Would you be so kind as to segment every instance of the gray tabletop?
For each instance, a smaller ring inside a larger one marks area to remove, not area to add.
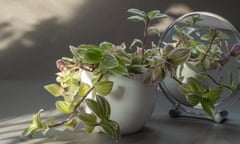
[[[55,144],[53,143],[64,144],[80,143],[93,144],[111,144],[115,143],[113,140],[102,133],[96,133],[88,134],[80,127],[75,131],[63,130],[62,128],[51,130],[48,132],[47,136],[42,136],[37,134],[31,139],[24,139],[20,137],[21,133],[31,120],[33,114],[37,112],[41,108],[45,109],[44,115],[54,115],[59,117],[58,113],[54,110],[54,105],[55,99],[51,96],[41,87],[49,82],[44,81],[18,81],[0,81],[1,98],[0,105],[1,112],[0,113],[0,143],[6,144],[25,143],[48,143]],[[120,141],[120,144],[157,144],[161,143],[168,144],[232,144],[238,144],[240,140],[240,117],[237,111],[240,107],[238,102],[231,106],[229,110],[230,111],[228,119],[224,124],[217,124],[210,121],[185,118],[177,118],[173,119],[168,116],[168,111],[171,107],[171,105],[161,93],[157,99],[154,112],[151,118],[141,130],[135,134],[123,136]]]
[[[20,135],[23,130],[30,122],[33,114],[43,107],[45,116],[51,114],[59,117],[58,113],[54,110],[55,99],[43,89],[43,85],[53,82],[56,70],[55,65],[55,61],[59,58],[70,54],[68,47],[70,45],[77,45],[81,43],[90,43],[97,44],[101,41],[109,41],[118,44],[122,42],[126,42],[130,44],[134,38],[140,38],[142,35],[142,25],[133,24],[126,20],[128,8],[138,8],[144,10],[150,10],[157,9],[170,14],[170,22],[185,13],[193,11],[207,11],[214,12],[228,19],[235,26],[239,29],[240,21],[236,12],[239,8],[238,1],[225,1],[213,0],[209,1],[175,0],[131,0],[127,1],[113,0],[61,0],[61,2],[52,0],[47,2],[38,0],[5,1],[1,0],[0,5],[0,70],[0,144],[33,143],[45,143],[70,144],[74,143],[91,144],[114,144],[115,142],[110,138],[101,133],[86,134],[81,128],[77,131],[64,131],[57,129],[49,131],[47,138],[37,135],[32,139],[25,141],[21,141]],[[229,119],[223,124],[218,124],[208,121],[178,118],[179,119],[173,119],[168,116],[168,111],[172,106],[163,95],[159,95],[156,104],[155,110],[151,118],[142,130],[135,134],[123,136],[120,142],[122,144],[181,144],[238,144],[240,140],[240,118],[239,114],[240,102],[230,107]],[[152,37],[154,41],[156,37]]]

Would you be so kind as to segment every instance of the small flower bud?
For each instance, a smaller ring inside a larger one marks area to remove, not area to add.
[[[61,59],[58,59],[56,62],[56,66],[60,71],[64,70],[65,66],[65,62]]]
[[[222,65],[226,64],[229,60],[230,59],[230,55],[228,54],[222,54],[221,57],[220,64]]]
[[[234,44],[231,50],[230,54],[231,56],[235,56],[235,57],[240,55],[240,44]]]
[[[121,45],[116,45],[115,48],[117,50],[121,50],[122,49]]]

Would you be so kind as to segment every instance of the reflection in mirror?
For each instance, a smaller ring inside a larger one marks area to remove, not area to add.
[[[161,47],[170,47],[170,49],[185,48],[189,49],[191,53],[187,61],[176,69],[176,75],[163,81],[160,85],[165,94],[176,107],[184,110],[185,112],[200,115],[206,115],[217,122],[221,122],[224,119],[220,116],[226,115],[226,111],[225,111],[230,104],[238,98],[236,94],[239,87],[239,66],[240,66],[238,57],[240,54],[240,36],[238,32],[230,22],[218,15],[207,12],[193,12],[182,16],[172,23],[161,37],[160,44]]]

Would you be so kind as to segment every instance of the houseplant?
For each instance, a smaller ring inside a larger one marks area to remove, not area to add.
[[[228,86],[211,78],[209,74],[212,69],[218,70],[225,65],[229,57],[237,57],[240,53],[240,49],[239,45],[232,46],[225,55],[214,42],[218,39],[225,39],[227,36],[223,33],[216,30],[210,30],[201,35],[208,44],[200,43],[190,37],[192,33],[198,34],[198,30],[193,27],[197,22],[201,21],[201,17],[198,15],[193,16],[191,21],[186,22],[190,26],[176,27],[178,34],[176,43],[168,43],[162,47],[155,44],[148,46],[146,44],[149,30],[156,30],[150,25],[153,20],[167,17],[158,10],[154,10],[147,13],[137,9],[129,9],[128,12],[132,14],[128,19],[134,22],[144,22],[144,33],[143,40],[135,39],[131,45],[127,47],[124,43],[117,45],[107,42],[103,42],[98,45],[86,44],[82,44],[78,46],[70,46],[71,53],[74,54],[72,58],[64,57],[56,61],[59,71],[57,74],[57,83],[46,85],[44,88],[54,96],[63,98],[64,99],[56,102],[56,109],[68,116],[64,121],[56,122],[52,117],[48,120],[43,120],[40,116],[41,110],[34,116],[32,122],[29,126],[22,134],[26,136],[41,130],[45,134],[51,128],[63,125],[71,129],[75,129],[80,121],[84,124],[87,132],[91,132],[97,127],[101,127],[104,132],[116,140],[119,140],[121,133],[121,128],[117,122],[111,118],[111,109],[112,105],[108,104],[110,100],[107,95],[111,95],[113,88],[118,83],[110,76],[116,76],[129,79],[137,79],[140,75],[141,83],[152,85],[156,85],[167,77],[169,77],[177,82],[180,92],[185,95],[188,102],[194,106],[201,105],[204,111],[208,116],[212,117],[215,109],[215,105],[219,98],[224,88],[226,87],[232,91],[238,86],[238,82],[229,80]],[[194,70],[198,68],[197,76],[191,77],[185,77],[180,73],[184,70],[184,65],[190,65]],[[212,88],[199,81],[201,80],[205,81],[208,76],[217,86],[217,88]],[[82,75],[86,73],[92,75],[88,77],[89,84]],[[85,103],[90,110],[90,113],[86,112],[84,105]],[[88,98],[91,93],[95,98]],[[214,53],[216,49],[218,53]],[[211,48],[214,44],[214,49]]]
[[[40,113],[44,110],[40,110],[33,118],[32,122],[29,126],[23,133],[24,136],[31,135],[38,131],[42,131],[44,135],[50,128],[64,125],[68,128],[75,129],[80,121],[84,123],[87,132],[92,132],[95,127],[101,127],[104,132],[113,138],[117,140],[120,138],[120,125],[110,117],[111,111],[111,107],[107,99],[103,97],[111,94],[113,86],[116,82],[109,79],[109,76],[116,75],[130,79],[134,79],[140,75],[141,83],[146,83],[152,85],[156,84],[167,76],[171,76],[175,73],[177,66],[183,63],[189,56],[189,50],[185,48],[171,49],[168,46],[162,49],[154,44],[148,48],[146,44],[149,30],[154,30],[154,28],[150,25],[153,20],[166,17],[166,15],[159,12],[159,10],[154,10],[147,13],[137,9],[129,9],[128,12],[132,14],[128,19],[134,22],[144,22],[144,33],[143,40],[135,39],[132,44],[128,47],[123,43],[120,45],[115,45],[109,42],[103,42],[98,45],[86,44],[82,44],[78,46],[70,46],[70,50],[73,56],[72,58],[64,57],[56,61],[58,71],[56,79],[57,83],[46,85],[44,88],[54,96],[64,98],[56,102],[56,109],[64,114],[69,115],[65,120],[58,122],[51,118],[48,120],[42,120]],[[87,83],[83,78],[82,74],[87,72],[91,74],[91,84]],[[92,113],[87,113],[82,106],[85,103]],[[87,97],[90,93],[96,97],[93,99]]]

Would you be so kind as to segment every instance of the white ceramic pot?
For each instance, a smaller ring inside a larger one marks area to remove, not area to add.
[[[112,112],[111,113],[111,119],[112,119],[118,122],[120,126],[122,134],[130,134],[136,132],[142,128],[149,118],[150,118],[154,108],[156,92],[156,87],[154,86],[150,86],[146,84],[144,84],[142,79],[140,78],[132,79],[120,76],[110,76],[109,79],[115,82],[114,83],[114,84],[112,92],[109,96],[106,97],[109,102],[110,103]]]
[[[144,83],[141,77],[142,76],[132,79],[121,76],[109,76],[108,79],[114,82],[113,88],[111,94],[109,94],[106,98],[110,104],[111,108],[111,119],[119,123],[121,131],[121,134],[124,135],[134,133],[140,130],[149,119],[151,116],[154,109],[155,100],[156,94],[156,86],[152,86],[145,84]],[[89,76],[89,73],[85,75]]]

